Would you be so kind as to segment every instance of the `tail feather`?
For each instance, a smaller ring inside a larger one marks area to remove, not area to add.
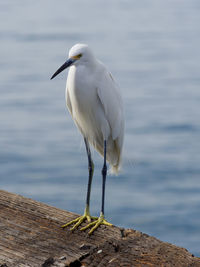
[[[109,173],[116,175],[118,175],[121,169],[121,148],[119,145],[118,140],[114,140],[110,139],[110,141],[108,138],[107,155],[107,161],[109,162],[110,166]],[[101,156],[104,156],[103,147],[101,143],[99,142],[92,142],[92,144],[96,150],[100,153]]]
[[[118,175],[120,171],[121,167],[122,166],[116,165],[111,165],[111,167],[109,171],[112,175]]]

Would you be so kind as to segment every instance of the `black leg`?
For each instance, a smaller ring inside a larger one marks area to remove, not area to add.
[[[91,157],[91,153],[90,149],[89,144],[86,138],[84,138],[84,140],[86,148],[88,159],[88,165],[89,175],[88,184],[87,193],[86,204],[89,208],[90,203],[90,199],[91,187],[93,175],[94,169],[94,165]]]
[[[101,213],[104,214],[104,206],[105,194],[105,190],[106,178],[107,172],[106,157],[106,141],[104,141],[104,162],[102,170],[102,202]]]
[[[90,223],[86,226],[82,228],[81,229],[81,230],[85,230],[91,227],[92,227],[88,234],[92,234],[99,226],[103,224],[103,225],[112,226],[112,224],[107,222],[104,218],[104,207],[105,191],[105,187],[107,171],[106,158],[106,141],[104,141],[104,162],[102,170],[102,201],[101,212],[99,218],[94,221]],[[87,148],[89,162],[90,162],[91,158],[90,153],[88,150],[88,147],[87,140],[85,140],[86,144],[86,150]],[[88,190],[88,195],[90,195],[90,190],[91,184],[90,179],[89,177]],[[85,214],[87,212],[86,210]],[[87,208],[87,203],[86,206]],[[93,172],[92,173],[93,175]]]
[[[93,174],[94,169],[94,165],[92,160],[91,155],[89,144],[86,138],[84,138],[86,149],[88,157],[88,164],[89,174],[88,185],[86,201],[86,206],[84,212],[84,214],[73,220],[67,223],[62,226],[64,228],[69,225],[73,224],[75,225],[71,228],[72,232],[74,230],[86,220],[88,220],[89,223],[91,223],[91,219],[97,219],[97,217],[94,217],[90,216],[89,208],[90,200],[91,187]],[[80,229],[83,230],[84,230],[85,227],[84,227]],[[90,227],[90,224],[89,225]]]

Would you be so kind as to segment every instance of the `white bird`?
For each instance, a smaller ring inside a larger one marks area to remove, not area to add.
[[[83,215],[73,220],[62,226],[65,227],[74,223],[76,224],[70,229],[73,230],[86,220],[88,220],[89,224],[81,229],[82,230],[92,227],[88,234],[90,234],[101,224],[112,226],[112,224],[108,223],[104,218],[104,208],[105,186],[107,171],[107,161],[111,166],[111,172],[118,173],[121,163],[121,157],[124,135],[124,120],[122,99],[117,85],[111,74],[101,62],[97,60],[88,45],[84,44],[76,44],[69,50],[69,57],[65,63],[55,72],[51,78],[52,79],[66,68],[70,67],[67,80],[66,89],[66,104],[71,115],[75,123],[83,136],[87,152],[88,160],[89,177],[85,211]],[[103,156],[104,160],[102,171],[102,202],[100,215],[99,219],[91,216],[89,211],[91,186],[94,168],[94,165],[91,157],[90,144]]]

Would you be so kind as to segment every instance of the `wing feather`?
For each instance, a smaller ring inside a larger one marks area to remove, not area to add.
[[[110,126],[111,131],[111,135],[108,140],[111,146],[108,152],[108,160],[111,164],[111,173],[117,174],[120,168],[121,164],[121,155],[123,143],[124,135],[124,124],[123,105],[121,96],[119,92],[119,88],[112,77],[111,74],[106,71],[101,80],[97,89],[97,93],[103,107],[106,118]]]
[[[119,137],[122,131],[124,126],[123,109],[122,99],[120,93],[119,94],[119,89],[117,85],[112,77],[110,73],[108,73],[105,69],[105,74],[101,80],[97,89],[97,93],[100,100],[104,109],[105,114],[111,129],[111,132],[113,140],[114,140]]]

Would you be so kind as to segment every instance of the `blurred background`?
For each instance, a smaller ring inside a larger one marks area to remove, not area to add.
[[[133,0],[58,1],[48,0],[36,2],[32,0],[9,1],[1,0],[0,5],[0,138],[0,188],[27,196],[54,206],[81,214],[84,210],[88,175],[86,154],[84,144],[65,106],[65,87],[67,70],[50,82],[50,77],[67,58],[69,49],[76,43],[81,42],[89,44],[97,56],[110,70],[120,86],[125,108],[126,128],[123,171],[118,177],[109,176],[107,180],[106,195],[106,219],[119,226],[133,228],[158,238],[186,248],[197,256],[200,256],[200,141],[200,103],[200,2],[196,0],[139,1]],[[101,198],[101,178],[102,158],[93,150],[93,155],[96,167],[94,177],[91,200],[91,214],[99,215]]]

